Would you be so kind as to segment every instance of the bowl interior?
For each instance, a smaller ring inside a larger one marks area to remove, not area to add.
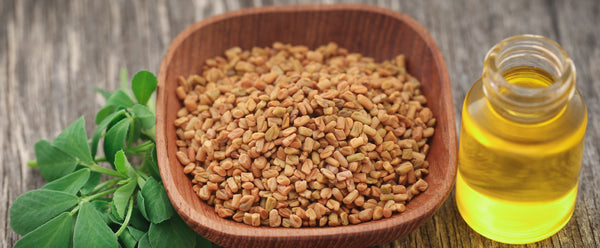
[[[392,241],[408,233],[430,218],[449,194],[456,174],[456,131],[451,91],[444,61],[434,41],[424,28],[415,21],[397,12],[364,5],[329,5],[325,6],[295,6],[246,9],[208,18],[187,28],[173,41],[162,63],[159,76],[157,115],[157,150],[161,175],[172,203],[184,220],[198,232],[213,242],[230,247],[254,247],[291,245],[312,247],[338,245],[349,247],[374,245]],[[213,208],[201,201],[193,192],[190,179],[183,173],[183,168],[176,158],[176,136],[173,122],[181,105],[175,94],[178,77],[201,73],[202,65],[206,59],[222,55],[225,50],[236,45],[247,50],[255,46],[269,47],[276,41],[307,46],[314,48],[332,41],[349,50],[374,58],[378,61],[394,58],[398,54],[406,54],[408,72],[422,82],[422,89],[437,120],[436,132],[430,143],[431,148],[428,157],[431,173],[425,178],[429,184],[428,190],[410,201],[405,212],[386,219],[341,227],[304,228],[298,229],[259,227],[253,227],[223,219],[216,215]]]

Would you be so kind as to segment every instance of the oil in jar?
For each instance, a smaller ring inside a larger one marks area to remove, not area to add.
[[[516,50],[511,58],[510,42],[505,42],[496,47],[497,51],[491,50],[487,57],[482,78],[474,84],[465,99],[463,106],[459,153],[459,166],[456,188],[457,205],[460,213],[469,226],[482,235],[500,242],[516,244],[529,243],[545,239],[560,230],[569,220],[573,212],[577,191],[583,146],[583,139],[587,122],[585,105],[581,96],[574,86],[574,75],[565,75],[560,73],[575,73],[568,68],[552,73],[537,64],[533,55]],[[533,40],[546,39],[538,36],[522,36],[508,39],[519,44]],[[507,57],[511,59],[522,57],[516,61],[501,61]],[[563,82],[571,77],[573,82]],[[533,49],[532,53],[542,53]]]

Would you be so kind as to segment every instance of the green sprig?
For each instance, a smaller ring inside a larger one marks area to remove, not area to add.
[[[154,101],[152,97],[157,85],[156,77],[150,72],[140,71],[133,77],[130,92],[125,69],[122,73],[122,88],[112,93],[99,89],[95,89],[106,98],[106,104],[97,112],[95,123],[97,127],[89,140],[85,128],[85,119],[81,117],[66,128],[52,141],[40,140],[35,145],[36,160],[28,162],[29,167],[38,168],[42,176],[48,183],[41,188],[25,193],[16,199],[10,209],[11,229],[24,236],[13,247],[154,247],[211,247],[210,243],[187,226],[174,211],[161,181],[156,162]],[[137,156],[143,159],[140,165],[134,166],[128,161],[130,156]],[[104,156],[97,156],[101,139]]]

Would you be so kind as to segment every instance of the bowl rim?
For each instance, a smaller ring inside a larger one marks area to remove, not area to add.
[[[410,17],[400,12],[370,5],[358,4],[335,4],[333,5],[296,5],[256,7],[242,9],[228,12],[203,19],[187,27],[175,37],[169,46],[160,66],[158,82],[156,113],[156,139],[159,169],[163,182],[173,206],[185,222],[198,232],[204,233],[209,231],[220,236],[242,237],[249,239],[288,239],[292,236],[299,239],[321,237],[330,235],[335,236],[341,234],[345,235],[368,232],[374,232],[396,226],[396,222],[417,223],[421,224],[429,219],[442,204],[451,192],[455,181],[457,169],[457,148],[454,110],[449,78],[443,57],[437,45],[427,30],[419,23]],[[392,217],[376,221],[371,221],[353,225],[330,227],[274,228],[265,226],[253,227],[230,220],[226,222],[212,222],[208,224],[204,224],[212,220],[201,214],[199,210],[189,205],[181,191],[168,189],[177,189],[174,178],[171,172],[168,154],[166,112],[167,95],[164,91],[165,87],[168,67],[173,58],[177,49],[189,36],[199,29],[224,20],[242,16],[269,13],[316,12],[343,11],[343,10],[368,12],[399,19],[404,22],[420,36],[434,55],[432,63],[436,64],[440,78],[441,92],[449,92],[449,106],[444,106],[450,127],[448,131],[451,142],[446,142],[449,155],[447,172],[442,180],[441,192],[432,196],[426,205],[413,209],[408,213],[396,214]],[[254,231],[251,232],[232,232],[239,227],[234,224],[238,224]],[[418,220],[424,216],[427,216],[422,220]]]

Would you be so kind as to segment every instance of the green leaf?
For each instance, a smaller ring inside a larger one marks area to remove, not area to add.
[[[148,233],[145,233],[140,239],[138,243],[138,247],[141,248],[150,248],[152,247],[149,240]]]
[[[97,186],[100,181],[102,175],[101,173],[92,171],[87,181],[81,189],[82,190],[80,190],[82,194],[87,194],[91,192]]]
[[[49,183],[45,185],[42,189],[61,191],[75,195],[83,186],[88,180],[90,176],[90,172],[89,169],[82,169],[77,171],[56,180]]]
[[[132,236],[138,241],[146,232],[137,229],[131,226],[128,226],[127,229]]]
[[[119,150],[115,155],[115,161],[114,161],[116,169],[122,174],[127,176],[131,178],[137,177],[136,169],[132,167],[124,153],[123,150]]]
[[[109,219],[114,223],[121,225],[123,223],[124,219],[125,218],[121,218],[117,212],[116,207],[113,200],[113,202],[110,203],[109,213],[107,214]]]
[[[113,94],[108,91],[104,90],[97,87],[94,87],[94,89],[96,92],[101,94],[105,99],[106,100]]]
[[[112,113],[101,121],[98,125],[93,135],[91,143],[91,148],[92,156],[96,155],[98,143],[101,137],[105,130],[111,122],[120,118],[122,118],[121,119],[125,117],[125,110],[119,110],[121,111],[114,112]]]
[[[125,143],[127,136],[127,131],[128,133],[130,118],[126,118],[121,120],[107,131],[104,141],[104,152],[108,162],[109,160],[111,164],[114,164],[115,154],[120,150],[124,149]]]
[[[119,244],[115,235],[108,225],[106,225],[100,214],[89,202],[82,202],[75,225],[73,240],[73,247],[76,248],[82,247],[89,248],[97,247],[102,248],[119,247]]]
[[[137,198],[137,202],[140,212],[147,221],[150,221],[150,219],[145,206],[146,206],[145,200],[143,195],[141,191],[138,191]]]
[[[11,227],[17,234],[25,235],[61,213],[69,210],[77,204],[79,198],[71,194],[58,191],[43,189],[37,189],[23,194],[16,199],[9,210]]]
[[[140,71],[135,74],[132,80],[132,85],[131,87],[135,96],[139,103],[145,105],[148,101],[152,94],[155,90],[157,86],[157,80],[155,76],[151,72],[145,71]]]
[[[137,180],[134,179],[136,178],[131,178],[129,182],[122,186],[118,188],[113,197],[113,202],[117,211],[117,213],[122,220],[125,216],[125,211],[126,211],[129,200],[137,186]]]
[[[130,229],[126,229],[119,235],[118,239],[123,246],[123,247],[130,248],[135,248],[137,241],[135,237],[133,236],[129,230]]]
[[[135,104],[129,95],[124,91],[120,89],[115,91],[107,101],[105,105],[106,106],[115,105],[113,106],[122,107],[131,107]]]
[[[133,144],[135,142],[140,138],[141,131],[142,129],[142,125],[139,119],[133,118],[131,122],[130,123],[130,127],[129,129],[127,143],[128,141],[128,146]]]
[[[42,175],[47,182],[50,182],[54,180],[64,176],[74,171],[77,165],[77,159],[70,155],[60,150],[53,146],[49,141],[45,140],[39,140],[35,145],[35,152],[37,160],[39,170]]]
[[[148,168],[148,170],[151,176],[155,178],[157,181],[161,181],[161,178],[159,168],[157,162],[156,146],[155,148],[151,151],[150,156],[145,159],[144,162],[148,161],[148,164],[142,165],[147,167],[144,168]]]
[[[212,248],[212,242],[211,242],[205,238],[200,235],[196,235],[196,240],[197,238],[196,244],[196,248]]]
[[[114,105],[107,105],[102,108],[96,113],[95,122],[97,124],[99,124],[112,114],[117,111],[118,107]]]
[[[174,211],[163,186],[153,178],[148,178],[141,191],[142,195],[144,199],[145,210],[149,218],[152,223],[160,223],[168,219],[173,215]]]
[[[110,218],[108,216],[110,210],[110,206],[109,202],[102,200],[95,200],[90,202],[94,207],[101,215],[105,223],[110,224],[111,222]]]
[[[176,247],[180,248],[195,247],[197,239],[196,238],[196,233],[184,223],[178,215],[174,215],[173,218],[167,220],[159,224],[151,224],[148,234],[149,240],[152,247]]]
[[[71,239],[73,216],[69,212],[64,212],[26,235],[15,243],[14,248],[43,247],[69,247]]]
[[[93,161],[90,150],[87,143],[87,135],[85,129],[85,121],[83,117],[82,117],[70,125],[59,134],[51,144],[62,151],[71,155],[77,158],[86,163],[91,164],[93,163]]]
[[[148,230],[150,224],[148,220],[147,221],[141,213],[138,207],[134,207],[132,210],[131,220],[130,218],[129,226],[133,227],[139,230],[141,230],[145,232]]]
[[[117,171],[124,175],[127,175],[126,164],[129,164],[126,157],[125,156],[123,150],[119,150],[115,155],[115,157],[114,164]]]
[[[144,129],[151,129],[155,124],[155,116],[150,109],[146,106],[138,104],[137,104],[133,106],[132,110],[134,114],[135,118],[139,119],[141,121],[143,130]]]

